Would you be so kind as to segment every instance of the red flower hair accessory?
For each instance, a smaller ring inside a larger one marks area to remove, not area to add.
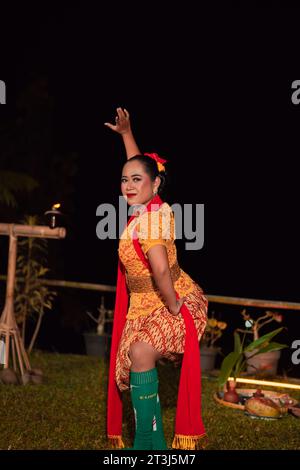
[[[160,157],[159,157],[157,153],[144,153],[145,156],[148,156],[156,161],[157,163],[158,168],[159,172],[164,171],[165,171],[165,166],[163,164],[167,162],[167,160],[163,159]]]

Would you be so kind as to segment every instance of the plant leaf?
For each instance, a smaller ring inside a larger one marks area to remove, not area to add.
[[[287,347],[288,347],[287,345],[274,342],[271,342],[265,347],[258,350],[257,354],[259,354],[274,351],[286,348]]]
[[[263,336],[252,342],[246,347],[244,351],[248,351],[250,352],[257,348],[265,343],[269,343],[270,340],[276,335],[283,330],[283,327],[281,327]]]
[[[234,351],[240,353],[242,352],[242,347],[241,343],[240,336],[237,332],[234,332]]]
[[[220,387],[224,385],[227,382],[228,378],[232,372],[235,365],[239,359],[241,354],[238,352],[232,351],[234,352],[229,353],[223,360],[219,376],[218,381]]]
[[[0,173],[0,203],[13,207],[17,207],[17,202],[15,196],[16,192],[25,191],[29,192],[39,186],[38,182],[30,176],[23,173],[11,171],[5,171],[1,170]]]

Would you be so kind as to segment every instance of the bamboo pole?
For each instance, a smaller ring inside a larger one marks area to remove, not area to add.
[[[8,265],[6,281],[6,295],[4,308],[0,318],[0,336],[2,333],[5,337],[5,348],[4,369],[9,368],[10,358],[10,347],[12,350],[12,359],[14,371],[16,369],[16,357],[18,360],[18,364],[22,380],[24,384],[24,373],[31,370],[30,363],[20,335],[19,329],[16,322],[14,310],[14,292],[17,254],[17,236],[28,237],[53,238],[57,239],[64,238],[66,234],[66,229],[59,227],[52,229],[46,226],[30,226],[15,224],[4,224],[0,223],[0,235],[9,235],[9,246]]]
[[[89,283],[72,281],[58,280],[46,280],[46,279],[42,281],[45,285],[59,287],[73,288],[87,290],[93,290],[101,292],[116,292],[116,287],[114,286],[101,284]]]
[[[266,308],[282,309],[293,310],[300,310],[300,303],[290,302],[286,301],[282,301],[259,299],[244,298],[223,296],[211,295],[206,295],[206,296],[210,302],[234,305],[249,306],[253,307]]]
[[[57,227],[52,229],[47,226],[41,226],[35,225],[35,226],[16,224],[10,224],[0,223],[0,235],[10,235],[10,233],[15,236],[31,237],[46,238],[51,238],[58,239],[65,238],[66,234],[66,229],[62,227]]]
[[[4,367],[5,369],[8,368],[9,356],[10,337],[10,336],[8,328],[6,331],[5,340],[5,360]]]
[[[17,372],[17,368],[16,357],[15,345],[14,338],[12,338],[12,351],[13,365],[14,371]]]
[[[89,283],[73,281],[59,280],[52,280],[44,279],[40,281],[45,285],[59,287],[72,288],[86,290],[93,290],[101,292],[116,292],[116,287],[114,286],[102,284]],[[7,277],[6,275],[0,275],[0,281],[6,281]],[[17,280],[24,283],[24,278],[18,276]]]

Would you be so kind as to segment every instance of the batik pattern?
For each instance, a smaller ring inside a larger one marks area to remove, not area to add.
[[[170,313],[166,306],[153,310],[148,316],[140,316],[134,319],[127,319],[123,331],[118,350],[116,364],[116,381],[120,390],[123,391],[129,388],[129,376],[131,365],[129,354],[130,344],[137,342],[146,342],[156,349],[163,357],[173,361],[179,358],[184,351],[185,341],[185,327],[184,320],[181,314],[175,316]],[[186,295],[185,304],[193,318],[199,341],[200,341],[207,322],[207,308],[208,302],[199,285],[193,281],[193,290]]]

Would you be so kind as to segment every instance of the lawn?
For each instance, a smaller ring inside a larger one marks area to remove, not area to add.
[[[0,385],[0,449],[106,449],[105,429],[106,383],[107,365],[102,361],[93,357],[76,355],[50,354],[35,352],[31,358],[32,366],[41,368],[45,376],[44,384],[38,385],[14,386]],[[215,380],[203,378],[203,418],[209,438],[209,444],[207,448],[216,450],[227,449],[300,449],[300,420],[290,415],[277,421],[254,420],[244,415],[242,411],[237,411],[216,404],[212,396],[216,386]],[[177,392],[179,369],[170,364],[159,365],[160,385],[160,394],[164,416],[164,425],[168,446],[171,447]],[[124,440],[126,445],[131,445],[133,425],[129,393],[124,393]],[[300,400],[300,393],[292,391],[291,395]]]

